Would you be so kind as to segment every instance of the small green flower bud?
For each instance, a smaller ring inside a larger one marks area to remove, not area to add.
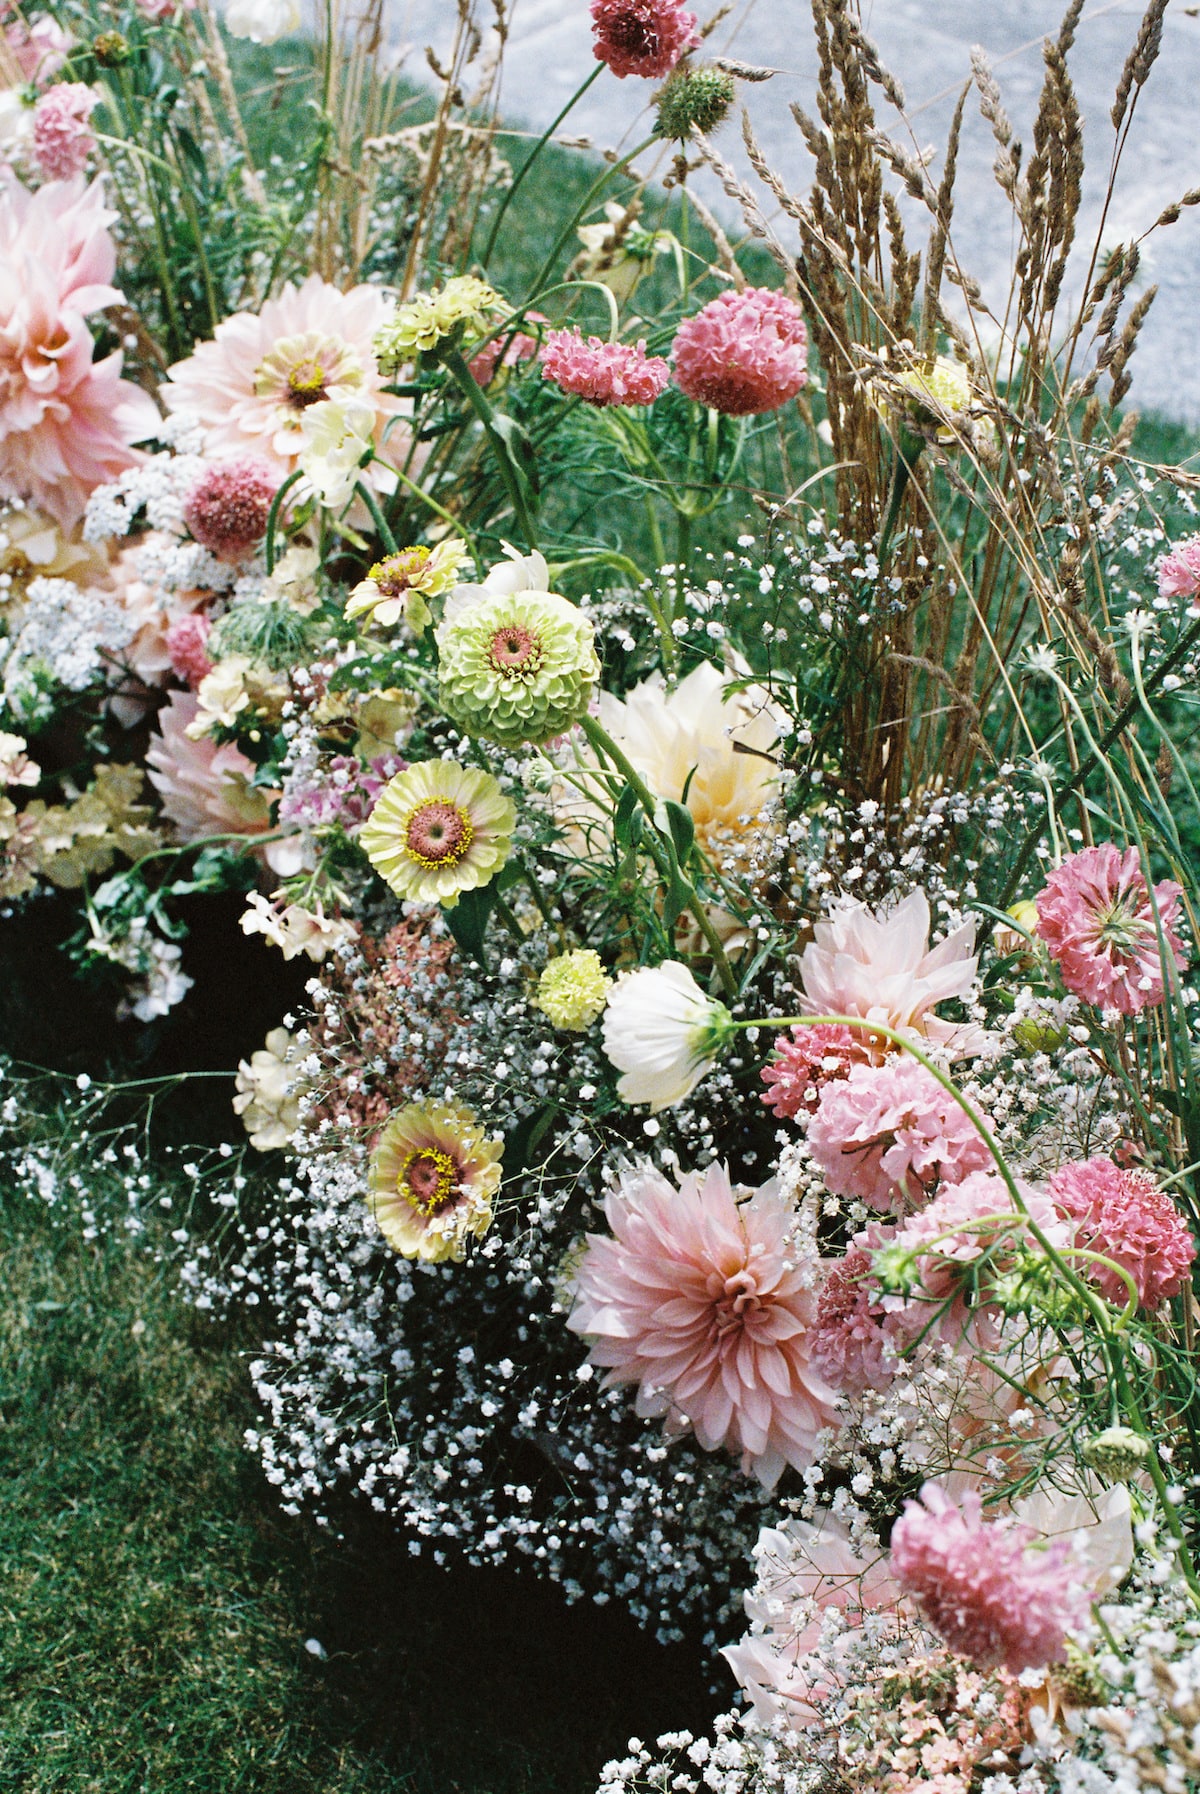
[[[99,33],[92,42],[92,51],[97,61],[104,67],[118,67],[127,62],[133,54],[133,50],[127,39],[117,30]]]
[[[1122,1482],[1130,1480],[1146,1463],[1150,1456],[1151,1446],[1145,1438],[1128,1427],[1116,1425],[1086,1440],[1081,1449],[1081,1456],[1088,1466],[1112,1481]]]
[[[714,67],[678,69],[657,96],[656,134],[665,139],[686,142],[695,127],[707,136],[723,122],[734,102],[735,88],[733,77],[724,71]]]

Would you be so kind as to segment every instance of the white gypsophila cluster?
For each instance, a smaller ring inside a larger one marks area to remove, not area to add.
[[[221,561],[207,549],[194,541],[180,539],[163,528],[157,528],[138,540],[131,551],[131,558],[138,577],[163,593],[203,590],[236,595],[236,587],[244,581],[257,581],[253,588],[256,596],[264,577],[260,568],[235,567]]]
[[[106,658],[126,647],[133,637],[133,626],[117,600],[99,590],[81,588],[68,580],[39,576],[28,583],[23,601],[9,621],[9,634],[0,640],[0,688],[5,706],[20,720],[37,713],[43,692],[53,689],[80,692],[103,678]]]

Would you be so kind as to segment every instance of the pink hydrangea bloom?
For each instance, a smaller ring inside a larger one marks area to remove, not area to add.
[[[1167,880],[1155,886],[1152,903],[1135,847],[1122,852],[1110,842],[1071,855],[1048,875],[1046,886],[1038,895],[1036,932],[1058,965],[1066,989],[1091,1004],[1129,1016],[1163,1001],[1164,970],[1155,923],[1156,908],[1164,942],[1180,970],[1187,966],[1175,928],[1181,887]]]
[[[595,58],[604,62],[619,79],[632,75],[658,79],[671,71],[685,52],[699,44],[696,15],[685,10],[678,0],[591,0]]]
[[[95,147],[95,139],[88,122],[100,96],[83,83],[59,83],[49,88],[39,96],[35,107],[33,125],[33,150],[41,173],[49,180],[67,180],[84,172],[88,159]]]
[[[280,483],[277,474],[263,462],[248,458],[218,462],[207,469],[189,494],[183,509],[184,519],[195,540],[224,562],[235,563],[249,556],[263,539],[273,499]]]
[[[954,1183],[992,1163],[991,1154],[963,1108],[926,1068],[904,1054],[895,1054],[881,1066],[856,1064],[846,1079],[827,1084],[809,1126],[806,1142],[831,1191],[856,1197],[880,1211],[921,1202],[935,1183]]]
[[[838,1421],[832,1394],[811,1363],[807,1337],[818,1303],[791,1239],[795,1218],[791,1204],[772,1183],[739,1198],[725,1169],[715,1164],[705,1172],[687,1175],[678,1189],[649,1165],[626,1172],[605,1205],[613,1238],[591,1235],[576,1278],[575,1303],[568,1326],[588,1338],[590,1360],[609,1369],[608,1382],[638,1384],[637,1412],[666,1415],[674,1427],[690,1426],[703,1450],[732,1449],[768,1489],[788,1464],[801,1471],[812,1463],[817,1434]]]
[[[232,742],[218,746],[208,737],[193,741],[185,732],[200,707],[194,694],[172,692],[158,717],[158,734],[152,737],[146,755],[150,781],[159,792],[162,811],[175,824],[180,840],[187,841],[214,834],[257,835],[270,829],[270,803],[277,793],[252,785],[255,766]]]
[[[985,1669],[1003,1667],[1013,1674],[1063,1660],[1068,1633],[1085,1622],[1088,1606],[1069,1543],[1056,1539],[1037,1550],[1028,1549],[1039,1537],[1027,1526],[984,1522],[979,1495],[967,1493],[957,1507],[937,1485],[926,1484],[920,1502],[909,1500],[891,1535],[891,1568],[902,1589],[914,1599],[926,1619],[952,1649]]]
[[[1050,1196],[1077,1224],[1075,1245],[1104,1255],[1132,1276],[1141,1306],[1150,1309],[1184,1289],[1196,1251],[1195,1243],[1174,1204],[1146,1172],[1121,1169],[1108,1157],[1100,1156],[1063,1165],[1049,1181]],[[1112,1302],[1124,1307],[1130,1294],[1123,1278],[1113,1269],[1080,1259],[1075,1267]]]
[[[869,1389],[884,1390],[894,1378],[898,1358],[887,1348],[895,1330],[879,1307],[879,1288],[872,1275],[872,1258],[862,1247],[852,1246],[842,1259],[831,1262],[821,1286],[816,1321],[809,1335],[812,1360],[828,1385],[844,1393],[858,1395]]]
[[[807,335],[799,307],[783,293],[763,288],[748,288],[741,292],[726,290],[681,324],[674,339],[673,352],[676,383],[688,397],[719,412],[737,416],[773,411],[797,395],[807,381]]]
[[[173,672],[194,691],[214,666],[204,649],[212,625],[203,612],[193,612],[174,621],[167,630],[166,647]]]
[[[865,1062],[869,1049],[842,1024],[793,1027],[790,1036],[780,1036],[774,1043],[774,1058],[760,1073],[768,1091],[761,1099],[780,1119],[793,1119],[814,1110],[824,1084],[846,1078],[853,1064]]]
[[[594,337],[584,339],[578,328],[550,331],[541,352],[542,377],[555,383],[562,391],[576,395],[597,406],[652,404],[666,387],[670,371],[666,360],[646,356],[644,339],[635,344],[605,343]]]
[[[1156,571],[1159,595],[1165,598],[1182,598],[1195,602],[1200,596],[1200,536],[1194,536],[1174,546],[1159,560]]]
[[[149,395],[120,377],[123,356],[118,352],[96,363],[86,317],[123,297],[110,283],[115,269],[115,249],[107,227],[115,215],[105,207],[100,182],[50,182],[33,193],[13,180],[0,183],[0,497],[28,499],[68,529],[78,520],[94,487],[112,480],[139,458],[131,445],[156,433],[160,414]]]

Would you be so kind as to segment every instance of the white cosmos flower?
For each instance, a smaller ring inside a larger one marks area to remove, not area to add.
[[[322,400],[306,408],[302,415],[303,446],[299,458],[299,465],[320,502],[329,509],[342,509],[353,495],[356,482],[362,477],[361,461],[364,454],[372,448],[376,420],[373,406],[354,398]]]
[[[446,621],[451,622],[466,609],[494,596],[510,596],[521,592],[549,592],[549,568],[544,556],[536,550],[526,555],[509,543],[502,542],[506,558],[491,568],[482,583],[464,582],[455,585],[446,600],[444,615]]]
[[[611,1063],[624,1074],[618,1081],[618,1093],[627,1104],[648,1103],[653,1114],[680,1101],[694,1089],[714,1062],[728,1032],[731,1017],[723,1004],[703,994],[686,966],[675,960],[653,968],[643,968],[621,975],[608,997],[603,1024],[603,1047]]]
[[[297,0],[228,0],[223,14],[225,25],[232,36],[268,45],[299,30],[301,23],[301,11]]]

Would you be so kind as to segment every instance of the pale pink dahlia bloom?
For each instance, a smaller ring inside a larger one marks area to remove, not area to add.
[[[979,1495],[966,1493],[957,1507],[937,1485],[926,1484],[920,1502],[909,1501],[891,1536],[891,1568],[902,1590],[914,1599],[927,1621],[952,1649],[985,1669],[1003,1667],[1013,1674],[1063,1660],[1069,1633],[1087,1620],[1088,1604],[1070,1544],[1060,1538],[1031,1551],[1040,1538],[1032,1529],[1018,1524],[984,1522]]]
[[[264,538],[271,506],[280,483],[278,475],[263,462],[250,458],[221,461],[208,467],[189,493],[183,509],[184,520],[194,539],[219,559],[233,565],[251,555]]]
[[[59,83],[47,89],[36,101],[33,124],[33,150],[41,173],[47,180],[68,180],[84,172],[89,157],[95,148],[95,138],[89,124],[91,114],[99,100],[99,95],[83,83]]]
[[[1184,1289],[1197,1250],[1194,1240],[1169,1197],[1146,1172],[1120,1169],[1110,1158],[1100,1156],[1063,1165],[1050,1179],[1049,1195],[1076,1223],[1075,1246],[1102,1254],[1131,1275],[1141,1307],[1151,1309]],[[1130,1294],[1124,1279],[1112,1268],[1080,1259],[1074,1267],[1110,1301],[1124,1308]]]
[[[1162,1002],[1165,987],[1164,964],[1155,923],[1156,910],[1166,950],[1181,971],[1187,964],[1175,929],[1181,888],[1171,880],[1155,885],[1152,901],[1135,847],[1123,852],[1110,842],[1070,855],[1048,875],[1046,886],[1038,895],[1036,932],[1059,967],[1065,989],[1097,1007],[1130,1016]]]
[[[772,1488],[786,1464],[802,1471],[812,1463],[818,1432],[839,1423],[832,1394],[811,1363],[806,1333],[816,1316],[816,1297],[792,1241],[795,1210],[773,1183],[740,1197],[724,1168],[714,1164],[705,1172],[686,1175],[678,1189],[650,1165],[627,1171],[605,1204],[613,1238],[590,1235],[575,1283],[575,1305],[567,1325],[588,1339],[590,1360],[609,1369],[608,1382],[638,1384],[637,1412],[665,1416],[673,1428],[690,1427],[702,1449],[740,1451],[744,1467]]]
[[[191,621],[191,615],[209,596],[200,590],[166,591],[142,577],[142,550],[164,539],[154,531],[118,554],[100,590],[114,592],[133,631],[130,641],[111,656],[112,680],[117,685],[109,705],[125,727],[132,727],[145,716],[151,689],[165,684],[174,668],[168,640],[171,628],[184,619]]]
[[[916,890],[890,909],[873,912],[857,899],[843,897],[833,907],[827,920],[815,924],[813,940],[802,955],[800,973],[805,1006],[808,1013],[860,1017],[930,1043],[951,1058],[980,1051],[988,1039],[983,1029],[944,1021],[932,1012],[947,999],[966,997],[972,992],[976,979],[975,924],[971,919],[935,947],[929,948],[930,910],[924,891]],[[875,1040],[876,1058],[892,1050],[885,1040]]]
[[[696,15],[685,10],[678,0],[591,0],[595,59],[603,61],[618,78],[634,75],[658,79],[671,71],[685,52],[699,44]]]
[[[760,1099],[779,1119],[794,1119],[815,1109],[824,1085],[847,1077],[853,1065],[867,1061],[868,1049],[850,1029],[839,1023],[793,1027],[790,1036],[779,1036],[774,1043],[774,1057],[762,1070],[761,1077],[768,1090]]]
[[[186,732],[198,713],[199,703],[194,694],[173,692],[158,716],[158,730],[145,754],[151,782],[159,793],[162,811],[174,824],[182,842],[219,834],[254,836],[269,831],[271,797],[278,794],[250,784],[256,768],[231,742],[218,747],[208,736],[194,741]]]
[[[278,477],[291,473],[307,445],[303,425],[307,408],[327,400],[369,405],[374,411],[376,442],[383,454],[383,432],[389,420],[406,412],[406,402],[385,393],[372,342],[390,312],[381,289],[363,283],[344,293],[314,273],[298,288],[289,284],[257,314],[237,313],[219,323],[212,340],[198,344],[189,358],[173,365],[160,393],[167,408],[194,416],[205,430],[205,451],[212,456],[254,454]],[[396,431],[389,436],[390,452],[395,452]]]
[[[723,413],[738,416],[773,411],[797,395],[807,381],[807,335],[799,307],[783,293],[763,288],[748,288],[743,291],[726,290],[681,324],[674,339],[673,356],[676,383],[688,398]]]
[[[1160,596],[1167,598],[1182,598],[1195,602],[1200,596],[1200,534],[1173,546],[1157,563],[1157,583]]]
[[[902,1053],[891,1056],[883,1065],[856,1064],[845,1079],[827,1084],[807,1130],[807,1144],[831,1191],[859,1198],[875,1209],[886,1210],[922,1203],[935,1183],[953,1183],[992,1164],[992,1155],[961,1105],[924,1066]]]
[[[576,395],[597,406],[651,405],[668,384],[670,369],[665,359],[646,356],[644,339],[635,344],[605,343],[595,337],[584,339],[578,328],[550,331],[540,355],[543,378],[551,381],[566,393]]]
[[[69,33],[47,14],[42,13],[28,20],[17,18],[4,25],[3,34],[6,47],[14,58],[24,80],[40,87],[52,80],[65,64],[69,52],[75,41]]]
[[[156,433],[160,417],[149,395],[119,377],[123,360],[119,352],[95,363],[86,316],[122,299],[111,283],[116,253],[107,226],[115,215],[105,207],[100,182],[52,182],[32,193],[12,179],[0,183],[0,498],[30,499],[66,529],[78,520],[94,487],[112,480],[139,458],[131,445]]]

